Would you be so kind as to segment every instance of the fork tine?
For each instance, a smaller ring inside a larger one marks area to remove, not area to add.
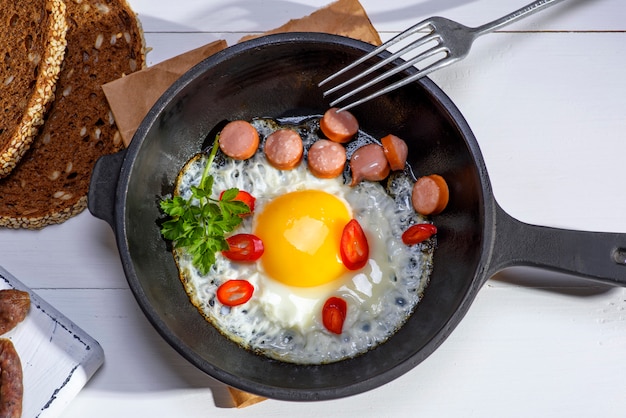
[[[412,75],[388,86],[363,98],[344,106],[340,107],[337,111],[347,110],[358,105],[375,98],[397,89],[415,81],[429,74],[434,71],[449,65],[459,60],[461,58],[452,58],[448,59],[443,59],[433,63],[423,69]],[[342,97],[330,103],[333,106],[345,99]],[[344,96],[352,96],[352,93]],[[410,66],[409,64],[404,67]]]
[[[431,32],[406,46],[398,51],[348,80],[345,81],[325,91],[322,95],[325,97],[347,86],[369,74],[382,67],[388,63],[402,56],[412,50],[420,47],[439,38],[437,34]],[[389,75],[394,75],[397,71],[393,72],[390,72]]]
[[[429,20],[427,19],[413,26],[389,40],[355,61],[321,81],[317,86],[321,86],[334,79],[338,76],[346,72],[376,55],[385,50],[389,47],[401,41],[416,32],[418,32],[430,27],[432,31],[432,26]]]
[[[410,67],[423,60],[443,52],[447,54],[447,50],[444,46],[436,45],[401,65],[396,67],[361,85],[340,97],[330,103],[331,107],[351,97],[365,89],[370,87],[388,78],[393,75]],[[441,68],[441,65],[435,65],[440,64],[448,58],[447,56],[431,64],[417,73],[425,75],[437,68]],[[368,100],[385,93],[378,94],[378,92],[373,95],[367,97]],[[398,82],[390,86],[400,87],[408,83],[400,84]],[[409,77],[414,79],[421,78],[414,76]],[[348,108],[347,106],[341,109],[345,110]],[[351,108],[357,104],[351,104]],[[390,91],[385,89],[385,92]],[[362,103],[362,100],[357,103]]]
[[[468,54],[475,39],[480,36],[491,32],[562,0],[534,0],[533,2],[505,16],[478,27],[468,27],[446,18],[434,16],[413,26],[336,73],[328,77],[317,85],[320,86],[362,63],[400,41],[417,32],[428,29],[429,33],[416,41],[416,45],[406,47],[379,62],[367,70],[325,92],[324,96],[347,86],[380,68],[394,59],[417,47],[422,46],[431,41],[436,41],[436,45],[417,55],[403,64],[379,75],[362,85],[347,93],[330,103],[333,108],[339,103],[405,69],[419,62],[426,66],[414,74],[392,84],[364,98],[343,107],[338,110],[346,110],[362,103],[406,85],[436,70],[449,65],[463,58]],[[435,58],[430,65],[421,61],[429,58]],[[438,59],[433,56],[443,52],[445,57]]]

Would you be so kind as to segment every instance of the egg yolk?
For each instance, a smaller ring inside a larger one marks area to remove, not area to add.
[[[255,234],[263,241],[265,250],[261,261],[264,269],[271,278],[291,286],[308,287],[320,285],[334,280],[346,271],[341,259],[339,244],[343,229],[351,218],[349,210],[340,199],[326,192],[315,190],[305,190],[285,194],[268,203],[261,213],[257,216]]]

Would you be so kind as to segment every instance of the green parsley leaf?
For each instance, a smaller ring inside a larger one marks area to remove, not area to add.
[[[237,195],[239,191],[239,190],[235,188],[232,188],[225,191],[224,192],[221,198],[222,201],[229,202],[233,201],[233,200]]]
[[[225,235],[233,231],[242,221],[241,215],[250,212],[250,208],[244,203],[234,199],[239,191],[236,187],[226,190],[221,199],[211,198],[214,178],[208,173],[219,147],[219,137],[217,135],[199,184],[191,187],[191,196],[188,200],[178,195],[161,200],[159,204],[163,213],[169,217],[161,226],[161,233],[165,239],[172,241],[174,248],[183,248],[192,256],[193,264],[202,274],[207,274],[215,262],[217,252],[228,249]]]

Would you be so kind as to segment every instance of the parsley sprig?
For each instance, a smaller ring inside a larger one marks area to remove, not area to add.
[[[236,187],[226,190],[220,199],[211,198],[214,180],[213,176],[208,174],[218,149],[219,136],[217,136],[200,180],[198,186],[191,186],[191,196],[187,199],[177,195],[161,200],[160,205],[163,212],[171,218],[161,225],[161,233],[165,239],[172,241],[174,248],[183,248],[192,256],[193,264],[202,274],[207,274],[216,260],[216,252],[229,249],[225,235],[233,231],[242,221],[241,214],[249,213],[251,209],[244,203],[234,199],[239,191]]]

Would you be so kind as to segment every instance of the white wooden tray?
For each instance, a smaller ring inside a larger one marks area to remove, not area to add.
[[[24,391],[22,416],[26,418],[37,417],[45,418],[56,417],[78,393],[104,361],[104,353],[99,343],[0,266],[0,289],[13,288],[26,291],[30,294],[31,302],[30,310],[26,318],[12,330],[0,337],[11,339],[22,362]]]

